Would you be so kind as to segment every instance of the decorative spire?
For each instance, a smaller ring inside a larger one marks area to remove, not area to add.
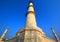
[[[8,30],[7,27],[6,29],[1,37],[2,40],[6,34]]]
[[[26,25],[31,26],[36,26],[35,14],[34,9],[33,2],[31,1],[29,2],[28,11],[26,15],[27,18]]]
[[[51,28],[53,34],[57,42],[60,42],[58,37],[53,28]]]
[[[29,2],[28,11],[26,15],[26,17],[29,13],[33,13],[35,15],[33,3],[31,0]]]
[[[33,2],[31,0],[29,3],[28,11],[33,11],[34,12]]]

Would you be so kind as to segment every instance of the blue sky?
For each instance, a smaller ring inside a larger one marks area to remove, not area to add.
[[[0,36],[1,36],[6,28],[7,27],[8,27],[8,31],[5,37],[6,38],[10,38],[14,37],[17,31],[25,25],[26,19],[25,14],[26,14],[29,1],[30,0],[0,0]],[[59,37],[60,33],[59,30],[60,32],[60,0],[33,0],[35,10],[36,14],[36,21],[38,26],[44,31],[45,35],[51,38],[55,38],[54,37],[51,31],[51,27],[54,28],[54,29],[60,39],[60,35]]]

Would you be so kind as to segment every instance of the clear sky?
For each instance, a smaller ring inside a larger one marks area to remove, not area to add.
[[[0,36],[1,36],[6,28],[7,27],[8,27],[8,31],[5,37],[6,38],[10,38],[14,37],[17,31],[25,25],[26,19],[25,14],[26,14],[29,1],[30,0],[0,0]],[[44,31],[45,35],[51,38],[55,38],[54,37],[51,31],[51,27],[54,28],[54,29],[57,34],[59,38],[60,36],[59,37],[60,33],[60,0],[33,0],[35,10],[36,14],[36,17],[37,25]]]

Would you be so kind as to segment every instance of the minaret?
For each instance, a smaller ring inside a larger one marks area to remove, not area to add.
[[[26,26],[34,26],[35,27],[36,26],[36,22],[35,17],[36,15],[34,11],[33,2],[31,1],[30,0],[28,8],[28,12],[26,14],[26,18],[27,16],[26,21]]]
[[[41,28],[38,27],[36,23],[36,17],[35,19],[36,15],[34,11],[33,2],[31,1],[30,0],[28,8],[28,12],[26,14],[26,26],[25,26],[18,31],[15,37],[16,38],[13,38],[7,41],[8,42],[55,42],[55,41],[45,36],[45,35]]]

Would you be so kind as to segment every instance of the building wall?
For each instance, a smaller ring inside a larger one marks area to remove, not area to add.
[[[6,42],[57,42],[54,40],[49,38],[44,35],[42,30],[40,31],[39,32],[38,28],[32,28],[26,27],[24,30],[23,28],[21,32],[21,30],[17,33],[16,37],[9,40]]]

